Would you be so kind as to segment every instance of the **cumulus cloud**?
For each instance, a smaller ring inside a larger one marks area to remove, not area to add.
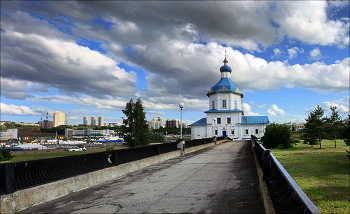
[[[2,25],[3,32],[1,34],[2,40],[7,41],[2,43],[2,53],[1,57],[2,69],[2,77],[16,83],[23,82],[27,82],[25,85],[20,87],[30,91],[37,90],[38,86],[42,90],[47,90],[47,88],[57,88],[60,92],[72,95],[85,94],[95,97],[117,96],[121,97],[128,96],[132,96],[137,92],[135,83],[137,75],[133,72],[127,72],[123,69],[119,68],[114,60],[96,51],[77,45],[74,40],[63,38],[55,38],[47,33],[37,34],[47,28],[47,23],[22,12],[17,12],[12,16],[17,17],[17,16],[24,17],[28,28],[37,29],[39,32],[28,32],[25,30],[13,28],[22,21],[15,19],[10,21],[13,25],[8,24]],[[15,97],[14,90],[10,93],[8,88],[5,95]],[[44,24],[41,27],[40,23]]]
[[[246,103],[242,103],[243,107],[244,115],[247,116],[260,116],[260,115],[259,113],[255,113],[251,111],[251,107],[250,105]]]
[[[331,113],[330,107],[334,107],[334,106],[338,108],[336,109],[339,113],[341,115],[349,113],[349,103],[345,104],[346,105],[339,104],[339,100],[338,102],[336,101],[331,102],[327,101],[328,102],[322,102],[322,104],[320,105],[324,110],[326,112],[330,114],[331,114]]]
[[[315,60],[321,59],[322,57],[322,55],[318,47],[310,51],[310,59]]]
[[[299,48],[298,47],[295,47],[288,49],[289,59],[295,58],[296,57],[299,50]]]
[[[36,111],[32,109],[27,106],[7,105],[9,104],[1,103],[1,115],[12,115],[29,116],[39,116],[40,114],[40,112],[36,112]]]
[[[276,116],[285,115],[285,114],[284,110],[278,108],[276,104],[274,104],[270,106],[270,109],[268,109],[267,113],[272,116]]]
[[[302,2],[292,1],[282,2],[274,3],[275,8],[275,12],[271,14],[275,22],[279,24],[281,29],[289,39],[297,39],[303,42],[311,44],[330,45],[337,45],[341,47],[348,45],[347,24],[340,20],[330,20],[327,16],[327,9],[328,5],[327,1],[304,1]],[[336,7],[342,5],[332,5]]]
[[[220,78],[219,70],[226,50],[234,82],[241,90],[276,90],[280,87],[302,87],[322,92],[326,91],[341,92],[347,91],[349,87],[349,58],[342,59],[330,65],[318,62],[302,65],[292,65],[279,61],[268,61],[235,49],[239,47],[251,53],[290,39],[305,43],[321,45],[348,45],[347,27],[348,21],[342,19],[329,21],[326,11],[328,2],[248,2],[244,1],[224,2],[104,2],[82,1],[54,2],[34,2],[43,9],[38,9],[27,2],[6,2],[2,3],[1,47],[1,77],[11,86],[2,91],[2,95],[8,98],[45,102],[55,102],[60,103],[67,101],[76,105],[110,110],[121,109],[130,97],[142,96],[147,109],[178,109],[177,102],[184,101],[188,109],[208,110],[208,103],[205,94]],[[147,88],[137,89],[138,77],[135,72],[128,72],[118,66],[122,62],[127,65],[144,70],[146,74]],[[65,97],[33,96],[34,92],[45,92],[53,88],[72,99]],[[83,41],[99,44],[96,50],[85,47]],[[289,56],[293,58],[304,50],[294,48]],[[283,50],[274,48],[274,57],[278,57]],[[336,4],[332,7],[343,7]]]
[[[273,49],[274,55],[270,57],[272,58],[276,58],[280,57],[282,52],[279,48],[275,48],[274,51]]]

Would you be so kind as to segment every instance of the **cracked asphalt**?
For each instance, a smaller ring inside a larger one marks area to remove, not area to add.
[[[19,212],[20,213],[204,213],[264,213],[263,203],[259,189],[259,183],[253,155],[251,151],[251,145],[249,141],[231,141],[156,164],[104,183],[63,197]]]

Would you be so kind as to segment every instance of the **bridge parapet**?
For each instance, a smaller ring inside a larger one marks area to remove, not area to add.
[[[251,136],[252,148],[257,161],[257,167],[261,169],[263,175],[262,177],[263,183],[267,186],[267,190],[272,199],[272,203],[273,207],[267,212],[286,213],[321,213],[318,209],[301,189],[289,174],[270,151],[271,150],[266,149],[258,142],[256,136]],[[260,188],[263,190],[266,188],[262,187]]]

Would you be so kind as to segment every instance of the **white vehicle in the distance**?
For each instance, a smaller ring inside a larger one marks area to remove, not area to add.
[[[83,151],[83,148],[77,147],[78,146],[74,146],[71,148],[67,150],[71,152],[72,151]]]

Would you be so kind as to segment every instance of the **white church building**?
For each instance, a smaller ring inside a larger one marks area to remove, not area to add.
[[[224,64],[220,69],[221,75],[220,81],[209,90],[207,94],[209,98],[209,110],[205,111],[207,117],[201,119],[190,125],[191,127],[191,139],[198,139],[207,138],[215,136],[226,136],[232,139],[250,139],[252,134],[260,139],[264,134],[266,126],[269,124],[269,120],[267,116],[244,116],[242,101],[243,95],[237,86],[232,82],[231,77],[232,69],[227,65],[228,61],[225,55]]]

